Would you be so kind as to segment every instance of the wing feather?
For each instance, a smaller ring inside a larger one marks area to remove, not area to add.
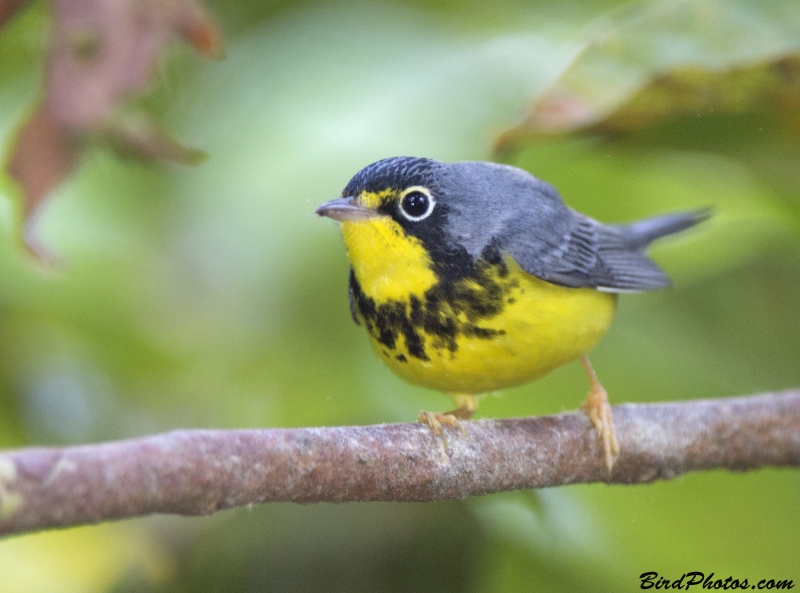
[[[572,210],[574,219],[571,228],[563,235],[560,243],[554,248],[542,253],[535,263],[524,258],[518,259],[513,250],[509,251],[526,271],[546,281],[569,287],[590,287],[609,292],[634,292],[655,290],[667,287],[672,283],[666,273],[646,255],[645,250],[650,242],[660,237],[691,227],[707,217],[704,211],[675,214],[641,221],[625,226],[605,225]]]

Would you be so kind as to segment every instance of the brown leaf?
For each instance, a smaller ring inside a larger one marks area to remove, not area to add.
[[[8,172],[19,185],[25,198],[23,210],[26,223],[24,234],[25,243],[31,251],[41,259],[46,260],[53,259],[36,235],[34,220],[37,212],[47,194],[68,175],[73,171],[78,161],[79,152],[77,143],[54,116],[47,104],[43,104],[33,114],[17,135],[15,149],[8,164]]]
[[[200,54],[208,59],[219,60],[224,58],[224,47],[219,29],[212,15],[200,5],[188,1],[186,8],[176,13],[174,28],[183,38],[188,43]]]
[[[0,28],[4,25],[6,21],[10,19],[13,14],[21,7],[25,0],[0,0]]]
[[[55,0],[54,9],[56,14],[54,37],[49,62],[47,92],[56,116],[65,126],[85,130],[99,128],[122,99],[146,91],[154,68],[167,43],[177,34],[185,35],[186,28],[201,30],[196,36],[209,38],[206,44],[195,43],[204,52],[219,51],[220,36],[202,8],[189,0]]]
[[[10,175],[18,181],[25,197],[26,242],[40,256],[44,250],[36,237],[34,216],[50,191],[72,171],[77,164],[81,142],[98,139],[127,154],[194,165],[204,157],[202,153],[181,145],[155,124],[143,118],[122,120],[119,116],[120,104],[131,97],[146,92],[158,59],[168,44],[178,36],[188,40],[197,51],[207,57],[219,58],[223,54],[221,36],[210,14],[195,0],[53,0],[54,30],[47,68],[45,98],[42,105],[21,130],[9,164]],[[21,3],[13,0],[0,0],[0,20]]]
[[[193,148],[184,146],[169,135],[158,123],[143,115],[128,114],[124,117],[111,117],[106,123],[100,134],[100,140],[121,156],[134,158],[147,161],[161,160],[188,165],[197,165],[207,158],[206,153]]]

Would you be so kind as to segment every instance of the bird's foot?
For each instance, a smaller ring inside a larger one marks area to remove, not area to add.
[[[606,468],[611,471],[619,454],[620,450],[611,408],[606,391],[598,380],[587,358],[583,356],[582,362],[591,384],[590,390],[586,401],[581,405],[581,409],[586,412],[596,431],[599,438],[603,444]]]
[[[465,436],[466,431],[462,423],[451,413],[438,413],[422,410],[418,416],[418,421],[428,425],[433,431],[443,442],[446,451],[448,448],[447,438],[443,430],[443,425],[449,425],[460,429]]]
[[[443,430],[443,425],[446,425],[461,429],[462,434],[466,435],[466,430],[461,420],[468,420],[474,413],[477,410],[478,404],[477,398],[472,395],[449,394],[458,406],[457,408],[448,412],[439,413],[422,410],[418,416],[418,421],[428,425],[438,437],[442,438],[445,450],[449,449],[446,436]]]

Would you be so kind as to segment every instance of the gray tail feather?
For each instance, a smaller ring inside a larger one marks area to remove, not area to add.
[[[641,250],[658,238],[685,230],[709,218],[712,214],[712,210],[708,208],[693,211],[676,213],[650,218],[619,227],[631,247],[635,249]]]
[[[661,237],[682,231],[697,224],[711,216],[710,208],[688,212],[676,213],[642,220],[628,225],[606,227],[607,231],[602,233],[598,245],[598,254],[605,276],[597,281],[597,290],[612,292],[636,292],[660,289],[670,286],[670,280],[666,273],[645,255],[645,248],[653,241]]]

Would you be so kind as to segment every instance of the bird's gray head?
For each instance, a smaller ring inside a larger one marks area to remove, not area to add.
[[[567,211],[557,192],[550,186],[522,170],[504,165],[481,162],[446,163],[431,159],[410,157],[393,157],[370,164],[355,175],[342,192],[342,198],[320,206],[317,213],[341,220],[350,220],[380,216],[390,217],[408,234],[421,240],[440,272],[454,279],[470,273],[476,260],[488,249],[503,251],[503,239],[525,224],[532,230],[536,227],[536,220],[552,220],[554,212]],[[563,229],[546,229],[541,232],[545,235],[553,234],[553,242]],[[540,239],[549,242],[548,235]]]

